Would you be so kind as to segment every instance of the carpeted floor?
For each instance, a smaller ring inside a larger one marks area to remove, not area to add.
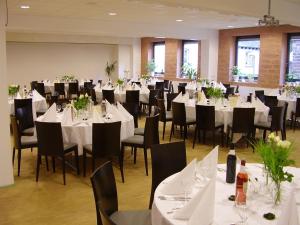
[[[35,183],[36,148],[32,153],[29,149],[23,151],[20,177],[16,176],[17,167],[15,162],[15,184],[9,187],[0,188],[0,224],[3,225],[90,225],[96,225],[96,216],[93,195],[89,177],[90,172],[85,179],[82,175],[76,176],[75,172],[67,169],[67,186],[63,185],[62,175],[59,164],[56,173],[49,171],[47,173],[44,160],[41,169],[39,182]],[[137,164],[133,164],[133,158],[128,148],[125,155],[125,184],[121,182],[119,168],[114,169],[118,189],[119,209],[123,210],[140,209],[145,209],[148,207],[151,184],[151,165],[150,153],[148,154],[149,168],[149,176],[145,175],[144,161],[142,152],[138,152]],[[194,150],[192,147],[193,127],[189,128],[189,135],[186,143],[188,162],[195,158],[202,159],[212,148],[210,141],[205,145],[198,143]],[[287,138],[294,143],[295,150],[292,157],[296,160],[296,166],[300,166],[300,142],[299,138],[300,130],[294,132],[288,129]],[[245,148],[246,144],[241,143],[236,150],[239,158],[243,158],[250,162],[259,162],[259,157],[249,148]],[[220,148],[219,157],[219,162],[224,163],[229,148]],[[169,140],[170,126],[168,125],[166,132],[165,142]],[[172,141],[180,140],[178,131]],[[144,123],[144,117],[139,122],[141,127]],[[160,131],[162,131],[162,124],[160,124]]]

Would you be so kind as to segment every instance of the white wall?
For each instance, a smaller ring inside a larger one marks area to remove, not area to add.
[[[79,78],[90,78],[95,80],[102,79],[106,79],[105,71],[106,61],[111,62],[117,59],[115,53],[117,45],[96,44],[82,44],[78,43],[74,44],[70,43],[26,43],[8,42],[7,47],[8,82],[11,83],[22,84],[20,85],[29,84],[31,80],[51,79],[55,79],[55,77],[60,77],[65,74],[72,74]]]
[[[0,0],[0,81],[1,79],[0,86],[0,106],[1,104],[0,113],[0,122],[1,126],[0,137],[0,187],[9,185],[14,182],[13,177],[13,171],[12,164],[10,140],[9,131],[9,111],[7,101],[8,95],[7,91],[6,56],[6,42],[5,31],[6,11],[5,0]]]

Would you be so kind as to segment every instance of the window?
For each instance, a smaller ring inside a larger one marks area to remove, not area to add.
[[[292,82],[295,81],[300,81],[300,33],[298,34],[290,34],[288,37],[288,47],[287,68],[287,72],[286,81]]]
[[[194,73],[197,73],[198,69],[198,41],[183,41],[183,48],[182,63],[183,69],[182,76],[187,76],[186,71],[187,70],[186,67],[190,68]]]
[[[256,82],[258,79],[259,73],[259,69],[260,47],[260,40],[259,36],[249,36],[245,37],[237,37],[236,42],[236,65],[238,69],[239,73],[239,75],[236,81],[247,82]]]
[[[165,70],[165,43],[163,42],[155,42],[157,43],[153,43],[153,57],[155,65],[155,69],[154,72],[156,75],[160,74],[164,74]]]

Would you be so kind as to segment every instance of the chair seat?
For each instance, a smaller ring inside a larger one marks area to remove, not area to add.
[[[88,151],[88,152],[92,152],[92,144],[86,144],[88,145],[84,145],[83,148],[84,149]]]
[[[31,127],[31,128],[24,129],[22,132],[23,136],[24,135],[30,136],[34,134],[34,131],[35,127]]]
[[[37,137],[35,136],[21,136],[21,145],[26,146],[30,146],[37,145]]]
[[[138,211],[118,211],[112,214],[110,217],[111,220],[118,225],[122,224],[123,225],[134,225],[132,224],[139,225],[151,225],[151,211],[149,210],[142,210]]]
[[[218,128],[224,126],[224,124],[220,122],[215,122],[215,128]]]
[[[74,147],[77,147],[77,144],[73,143],[64,143],[64,151],[72,150]]]
[[[166,111],[166,119],[167,121],[171,121],[173,118],[172,111]]]
[[[267,129],[271,127],[271,121],[267,121],[269,122],[263,122],[265,123],[261,122],[257,123],[255,125],[256,128],[262,129],[266,128]]]
[[[186,118],[186,123],[187,125],[191,124],[195,124],[196,122],[196,120],[192,118]]]
[[[134,131],[134,135],[140,135],[144,136],[144,128],[135,128]]]
[[[144,141],[144,137],[140,135],[136,135],[132,136],[122,141],[122,144],[132,144],[139,145],[143,145]]]

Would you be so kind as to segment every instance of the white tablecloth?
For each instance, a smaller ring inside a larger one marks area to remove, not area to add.
[[[219,122],[224,124],[224,131],[227,132],[227,125],[232,124],[233,116],[233,108],[229,106],[225,107],[216,105],[215,108],[215,122]],[[269,108],[267,107],[263,109],[261,108],[256,108],[254,121],[255,123],[262,122],[260,123],[265,123],[269,120],[268,119]],[[190,118],[196,119],[195,99],[190,99],[185,103],[186,109],[186,115],[189,119]],[[256,106],[248,104],[250,105],[245,104],[245,107],[254,107]]]
[[[277,96],[278,102],[279,100],[279,105],[281,105],[285,102],[289,103],[288,104],[287,113],[287,119],[290,119],[291,117],[291,115],[292,111],[296,112],[296,101],[297,99],[295,97],[291,98],[283,96]]]
[[[300,203],[300,169],[289,167],[288,170],[296,176],[291,184],[286,182],[282,184],[282,194],[281,203],[275,207],[273,203],[273,200],[268,193],[262,191],[263,189],[265,179],[262,175],[262,164],[247,164],[247,170],[250,177],[257,178],[261,186],[254,192],[253,186],[249,181],[248,188],[247,205],[248,225],[299,225]],[[240,218],[234,205],[234,202],[228,200],[228,197],[235,194],[235,184],[227,184],[225,181],[226,174],[223,170],[226,165],[217,165],[222,170],[218,170],[216,182],[215,203],[214,221],[212,225],[222,225],[237,224]],[[182,207],[183,202],[176,201],[162,200],[157,197],[162,195],[160,191],[172,176],[164,181],[157,187],[152,208],[152,224],[159,225],[183,225],[188,224],[189,221],[173,219],[172,209]],[[276,220],[265,220],[262,215],[269,212],[276,214]],[[194,187],[193,194],[197,189]],[[237,167],[238,172],[239,167]]]
[[[126,92],[125,90],[123,91],[115,91],[114,93],[115,97],[115,101],[117,101],[123,103],[126,101]],[[144,91],[140,90],[140,95],[139,99],[141,103],[142,102],[148,103],[149,101],[149,92]],[[95,89],[97,101],[100,102],[102,101],[102,90],[100,89]]]

